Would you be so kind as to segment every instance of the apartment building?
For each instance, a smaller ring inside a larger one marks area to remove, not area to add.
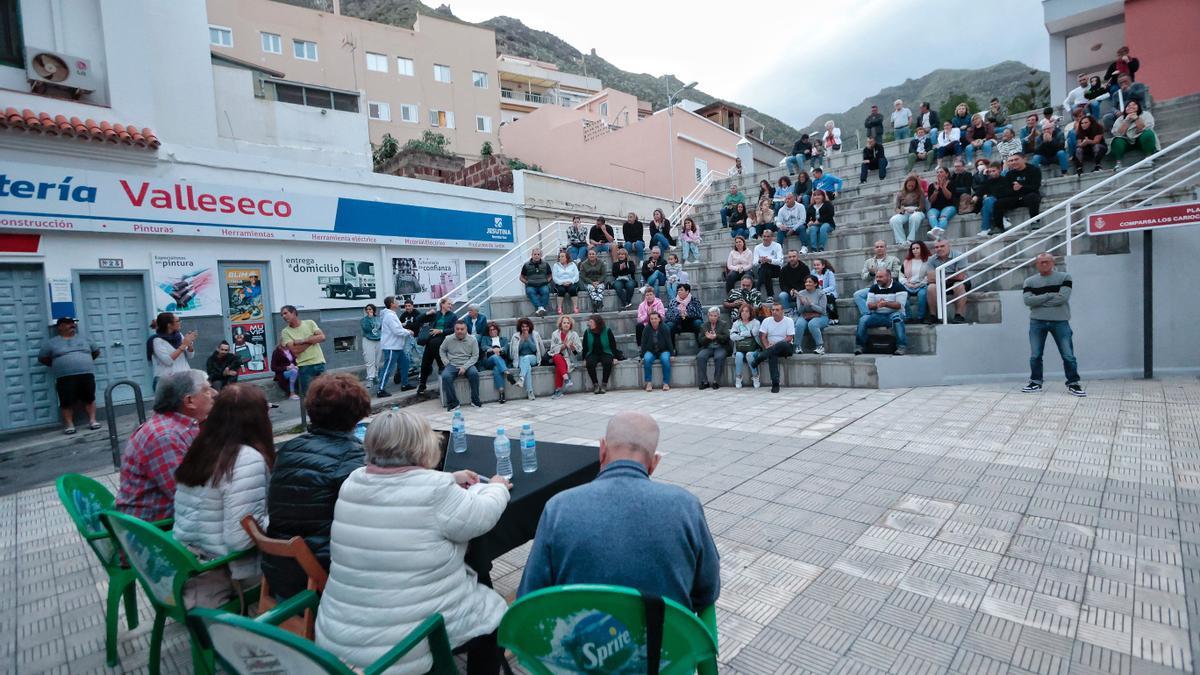
[[[213,52],[283,73],[281,79],[363,94],[371,141],[376,144],[388,133],[403,143],[430,130],[447,136],[452,151],[467,158],[478,158],[483,142],[497,143],[497,130],[501,121],[500,90],[494,33],[490,30],[422,14],[411,30],[269,0],[207,0],[209,39]]]
[[[502,54],[496,58],[500,87],[501,123],[512,122],[546,105],[555,105],[571,108],[587,100],[602,90],[601,79],[563,72],[554,64]]]

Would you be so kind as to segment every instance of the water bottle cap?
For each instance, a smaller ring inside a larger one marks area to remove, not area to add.
[[[523,430],[531,430],[531,423],[525,423],[521,426]]]
[[[497,435],[503,435],[505,432],[505,428],[503,427],[498,427],[497,430]]]

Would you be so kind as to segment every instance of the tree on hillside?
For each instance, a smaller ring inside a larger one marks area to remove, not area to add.
[[[939,119],[943,121],[949,121],[954,114],[955,109],[959,103],[966,103],[971,114],[981,111],[980,105],[970,96],[963,93],[951,93],[939,107],[938,110]]]
[[[1026,91],[1014,96],[1009,105],[1009,111],[1016,112],[1038,110],[1049,105],[1050,89],[1045,79],[1039,78],[1025,81]]]

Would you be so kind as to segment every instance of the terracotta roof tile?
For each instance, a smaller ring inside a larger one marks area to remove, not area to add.
[[[36,113],[29,109],[18,110],[8,106],[0,116],[0,128],[82,140],[123,145],[154,150],[162,144],[150,128],[91,119],[81,120],[77,117],[67,117],[60,114],[52,116],[49,112]]]

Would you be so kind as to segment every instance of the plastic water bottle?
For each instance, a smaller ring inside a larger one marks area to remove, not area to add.
[[[456,411],[453,416],[451,430],[451,444],[453,452],[458,453],[464,453],[467,448],[467,439],[465,429],[465,420],[460,410]]]
[[[525,423],[522,427],[520,442],[523,472],[528,473],[536,472],[538,468],[538,460],[535,437],[530,423]]]
[[[511,445],[502,426],[497,429],[497,434],[494,445],[497,463],[496,473],[506,479],[511,479],[514,472],[511,459]]]

